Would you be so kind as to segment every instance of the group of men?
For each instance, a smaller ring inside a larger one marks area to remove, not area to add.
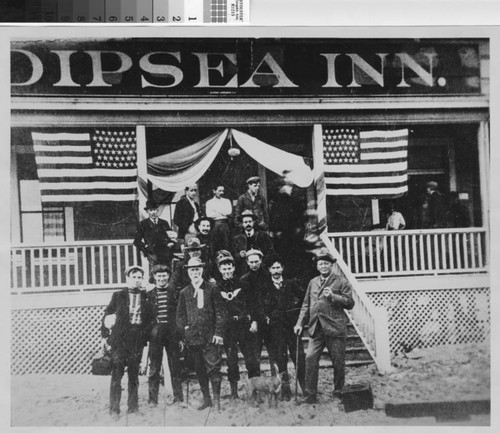
[[[189,358],[196,373],[203,397],[199,410],[212,407],[214,400],[218,411],[220,406],[222,352],[225,351],[232,399],[237,399],[239,378],[238,351],[242,353],[249,378],[261,375],[261,354],[263,345],[267,349],[272,374],[281,377],[283,400],[290,400],[292,392],[287,368],[289,356],[295,366],[297,380],[303,392],[303,403],[316,404],[319,360],[325,345],[332,360],[334,376],[334,397],[339,397],[344,385],[345,371],[345,348],[347,317],[344,310],[353,308],[352,288],[348,282],[333,272],[335,260],[327,249],[321,248],[314,258],[320,275],[310,281],[306,291],[292,279],[286,279],[284,260],[274,250],[273,243],[267,231],[264,208],[259,204],[260,212],[249,208],[252,200],[251,193],[238,207],[241,232],[232,237],[230,247],[215,250],[208,237],[212,225],[203,227],[204,216],[198,213],[197,235],[185,238],[185,256],[173,272],[168,265],[171,258],[152,249],[151,245],[172,245],[171,238],[147,240],[148,232],[168,231],[155,227],[160,223],[153,204],[148,203],[149,221],[141,222],[142,238],[136,237],[136,246],[143,247],[150,256],[154,288],[146,292],[140,289],[144,276],[143,268],[133,266],[126,270],[127,288],[113,294],[110,304],[105,309],[101,334],[108,339],[112,355],[112,371],[110,391],[110,414],[117,419],[120,412],[121,382],[126,366],[128,374],[128,412],[138,411],[138,373],[143,348],[149,340],[149,405],[158,405],[161,362],[165,348],[171,379],[174,403],[183,401],[180,354]],[[221,234],[215,245],[224,247],[227,235],[222,221],[219,227]],[[306,355],[302,344],[301,333],[306,326],[310,339]],[[206,210],[223,215],[222,206],[207,203]],[[185,237],[192,230],[184,224]],[[252,186],[254,181],[259,179],[255,177],[246,182]]]

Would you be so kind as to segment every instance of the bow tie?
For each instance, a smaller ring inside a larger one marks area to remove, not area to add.
[[[151,219],[152,223],[156,225],[158,223],[158,219]]]

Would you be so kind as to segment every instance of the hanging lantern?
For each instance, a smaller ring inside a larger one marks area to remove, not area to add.
[[[231,158],[231,160],[235,157],[239,156],[240,154],[240,149],[233,147],[232,139],[232,135],[230,132],[229,136],[230,142],[230,147],[228,150],[228,154]]]

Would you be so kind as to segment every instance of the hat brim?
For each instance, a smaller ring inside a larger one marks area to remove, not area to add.
[[[200,249],[206,246],[206,244],[201,244],[198,246],[190,247],[186,246],[185,245],[184,250],[188,250],[186,251]]]
[[[316,263],[317,262],[321,260],[327,261],[333,264],[337,262],[337,259],[333,258],[334,257],[327,256],[321,255],[323,256],[317,256],[315,259]]]
[[[186,265],[188,264],[184,265],[185,270],[186,269],[191,268],[202,268],[206,265],[205,264],[203,261],[202,263],[195,265]]]

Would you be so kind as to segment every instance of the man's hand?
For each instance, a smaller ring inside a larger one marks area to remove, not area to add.
[[[295,325],[293,329],[295,334],[297,335],[301,335],[302,334],[302,330],[303,330],[301,326],[299,325]]]
[[[212,340],[212,344],[213,343],[217,345],[223,345],[223,338],[216,335],[214,335]]]
[[[180,352],[183,352],[185,347],[185,343],[181,340],[179,342],[179,348]]]
[[[333,294],[330,288],[328,287],[326,287],[323,292],[325,297],[330,298],[331,298]]]
[[[255,321],[254,320],[251,324],[250,329],[249,329],[251,333],[256,333],[258,330],[257,322]]]
[[[243,258],[246,257],[246,252],[245,250],[241,250],[239,254],[241,255],[239,256]]]

